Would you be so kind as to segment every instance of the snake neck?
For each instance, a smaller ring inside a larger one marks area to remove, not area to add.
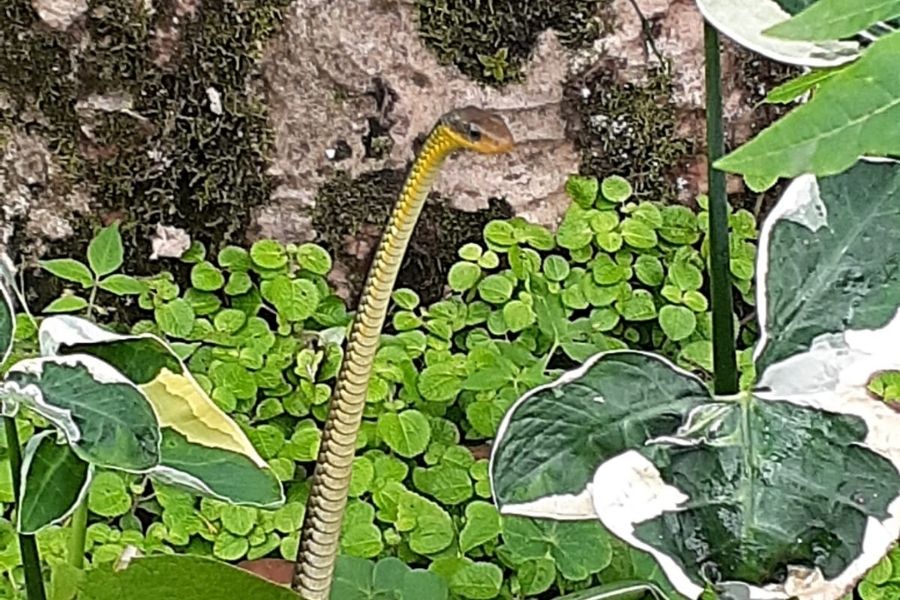
[[[446,158],[460,147],[445,125],[438,125],[429,135],[414,161],[381,239],[365,283],[326,420],[300,537],[293,587],[306,600],[327,600],[339,547],[340,531],[348,494],[357,440],[368,391],[368,385],[394,285],[412,233],[435,178]]]

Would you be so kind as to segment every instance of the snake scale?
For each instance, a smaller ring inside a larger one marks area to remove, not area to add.
[[[292,587],[305,600],[328,600],[339,544],[343,515],[346,504],[358,434],[366,401],[368,384],[394,285],[412,233],[434,180],[447,157],[458,150],[468,150],[483,154],[507,153],[514,145],[513,137],[502,118],[496,114],[469,105],[444,114],[429,134],[413,164],[393,210],[368,273],[359,305],[352,326],[333,396],[330,402],[302,527]]]

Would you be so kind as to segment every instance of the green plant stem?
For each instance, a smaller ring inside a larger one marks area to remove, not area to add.
[[[710,272],[713,338],[714,392],[725,395],[738,393],[738,379],[733,319],[733,302],[730,272],[729,238],[725,173],[714,168],[712,164],[724,154],[719,38],[718,33],[709,23],[705,23],[705,69],[708,163],[709,229]]]
[[[26,595],[28,600],[45,600],[46,596],[41,568],[41,564],[35,537],[30,535],[24,535],[20,533],[18,536],[25,578]],[[20,445],[15,418],[11,417],[2,417],[6,433],[8,456],[13,486],[13,492],[16,504],[19,505],[20,500],[22,459]]]
[[[84,564],[84,554],[88,513],[87,499],[85,497],[76,508],[73,514],[70,526],[71,530],[68,549],[68,561],[70,565],[78,569],[82,569]]]

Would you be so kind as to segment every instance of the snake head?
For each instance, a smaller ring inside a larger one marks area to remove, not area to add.
[[[447,128],[448,133],[458,145],[462,148],[485,154],[493,154],[506,153],[514,147],[514,138],[504,120],[498,114],[472,106],[467,106],[447,112],[441,119],[440,123]]]

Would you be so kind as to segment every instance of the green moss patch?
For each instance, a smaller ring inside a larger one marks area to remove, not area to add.
[[[143,275],[159,268],[150,258],[150,240],[158,222],[185,228],[191,236],[214,248],[230,241],[242,241],[253,208],[269,199],[274,183],[265,173],[272,142],[264,105],[251,93],[263,42],[276,31],[288,0],[203,0],[195,14],[174,18],[174,2],[153,3],[157,12],[149,13],[144,3],[131,0],[93,0],[87,13],[64,32],[54,31],[42,23],[28,0],[7,0],[0,9],[0,93],[12,100],[12,107],[0,115],[0,126],[34,129],[49,141],[72,181],[84,184],[97,206],[94,222],[78,223],[75,239],[51,245],[47,254],[81,253],[101,220],[121,219],[130,272]],[[115,97],[126,99],[112,109],[75,110],[80,100]],[[25,246],[21,233],[10,242],[14,250]],[[222,110],[215,109],[210,94],[219,96]],[[40,119],[28,117],[38,110]]]
[[[549,29],[557,31],[563,44],[574,47],[594,38],[600,33],[600,25],[595,16],[606,0],[487,0],[483,1],[461,0],[417,0],[416,5],[420,35],[426,45],[435,53],[442,64],[454,64],[466,75],[476,80],[495,85],[521,80],[523,68],[531,56],[540,34]]]
[[[566,104],[576,144],[581,154],[580,173],[602,178],[614,174],[624,176],[632,183],[636,195],[652,200],[673,201],[677,196],[677,186],[672,174],[678,163],[694,153],[693,142],[679,137],[676,132],[676,107],[672,98],[670,77],[662,71],[652,72],[643,86],[619,82],[611,70],[597,69],[588,75],[575,78],[567,85]]]
[[[354,297],[349,302],[354,305],[366,272],[373,257],[378,238],[373,238],[371,249],[363,260],[345,250],[347,236],[361,238],[360,231],[365,227],[381,234],[406,177],[405,170],[382,170],[364,174],[353,180],[346,172],[339,172],[318,190],[313,217],[313,225],[318,234],[318,242],[327,248],[350,271]],[[426,303],[440,298],[450,267],[458,260],[457,249],[467,242],[480,242],[484,226],[492,219],[507,218],[513,214],[507,202],[492,198],[488,209],[475,212],[462,211],[451,208],[439,197],[433,194],[426,204],[415,229],[400,272],[396,286],[414,289]]]
[[[179,18],[178,36],[171,44],[169,60],[163,61],[152,32],[171,23],[168,4],[152,15],[132,0],[94,1],[85,17],[64,33],[48,30],[26,0],[12,0],[0,12],[0,88],[15,104],[2,118],[6,126],[23,126],[28,109],[38,108],[45,118],[29,126],[38,128],[69,169],[72,179],[86,184],[102,214],[114,214],[133,224],[131,243],[138,248],[132,270],[139,273],[148,270],[140,258],[149,255],[149,239],[158,221],[185,227],[193,237],[215,246],[243,232],[252,208],[268,199],[273,183],[265,175],[267,151],[272,146],[263,105],[246,90],[253,79],[262,42],[274,31],[287,0],[215,0],[203,2],[198,15]],[[86,117],[76,113],[76,104],[92,96],[129,98],[125,110],[94,110]],[[208,89],[221,96],[222,111],[213,111]],[[78,40],[87,42],[85,50],[78,50]]]

